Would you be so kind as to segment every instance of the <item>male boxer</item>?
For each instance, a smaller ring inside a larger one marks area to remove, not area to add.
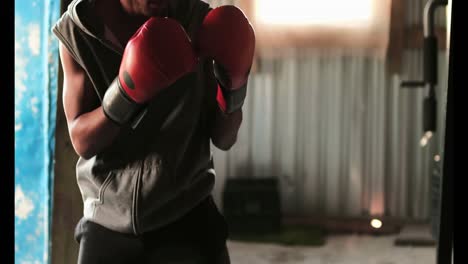
[[[226,246],[227,229],[223,216],[219,213],[211,197],[215,176],[209,140],[219,149],[228,150],[234,145],[242,119],[242,106],[246,96],[247,83],[254,52],[255,38],[252,27],[242,11],[233,6],[223,6],[213,9],[200,0],[74,0],[52,30],[60,41],[60,54],[64,76],[63,91],[63,103],[70,136],[74,148],[80,157],[76,165],[77,181],[83,198],[84,214],[76,228],[75,236],[80,245],[78,263],[94,264],[121,263],[230,263]]]

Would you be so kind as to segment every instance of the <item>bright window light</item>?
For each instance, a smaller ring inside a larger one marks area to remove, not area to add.
[[[373,14],[373,4],[374,0],[290,0],[286,1],[282,0],[256,0],[255,3],[256,16],[260,23],[279,25],[313,25],[336,26],[361,26],[371,22]]]

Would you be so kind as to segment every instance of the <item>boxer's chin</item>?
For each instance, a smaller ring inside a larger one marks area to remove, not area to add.
[[[146,13],[147,16],[166,16],[167,10],[167,4],[165,0],[149,0],[147,4]]]

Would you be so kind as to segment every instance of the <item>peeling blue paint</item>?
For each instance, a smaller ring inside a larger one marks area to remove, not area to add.
[[[15,7],[15,263],[19,264],[24,263],[44,264],[50,262],[50,232],[52,200],[53,164],[56,104],[57,96],[58,45],[51,33],[51,26],[58,20],[60,2],[56,0],[33,1],[15,0]]]

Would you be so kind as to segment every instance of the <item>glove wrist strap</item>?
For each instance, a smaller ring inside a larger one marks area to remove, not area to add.
[[[243,106],[246,97],[247,89],[247,84],[246,82],[243,86],[237,89],[233,90],[224,89],[220,83],[218,86],[218,92],[217,99],[218,103],[223,111],[228,114],[235,112]]]
[[[118,125],[121,126],[131,123],[135,117],[137,117],[139,112],[143,109],[143,105],[136,103],[126,96],[123,90],[118,77],[116,77],[107,90],[104,96],[102,103],[103,112],[107,117]]]

